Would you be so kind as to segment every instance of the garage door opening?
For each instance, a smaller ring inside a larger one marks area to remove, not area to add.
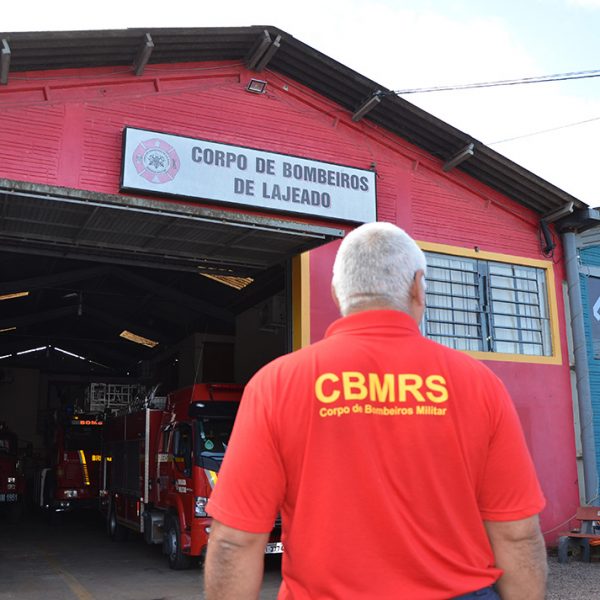
[[[0,271],[0,420],[6,421],[38,462],[46,463],[55,442],[57,415],[94,411],[99,386],[124,393],[114,406],[151,392],[160,396],[197,383],[246,383],[255,371],[275,357],[292,350],[295,326],[293,299],[300,296],[294,291],[294,266],[300,253],[343,236],[343,230],[286,220],[156,200],[95,194],[24,183],[0,181]]]

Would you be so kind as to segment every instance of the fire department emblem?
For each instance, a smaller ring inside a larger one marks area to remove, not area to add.
[[[133,161],[137,172],[140,176],[153,183],[163,184],[174,179],[178,172],[180,167],[180,160],[175,150],[170,144],[159,138],[155,138],[139,143],[133,154]]]

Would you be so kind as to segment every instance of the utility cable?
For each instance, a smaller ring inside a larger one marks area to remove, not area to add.
[[[486,143],[487,146],[490,146],[503,143],[517,140],[542,134],[572,127],[596,121],[600,120],[600,117],[596,117],[588,119],[555,127],[554,127],[525,134],[495,141]]]
[[[496,87],[550,82],[600,77],[600,70],[588,70],[586,71],[580,71],[522,78],[454,85],[436,86],[417,88],[411,88],[391,91],[390,94],[401,95],[435,92],[440,91],[449,91]]]

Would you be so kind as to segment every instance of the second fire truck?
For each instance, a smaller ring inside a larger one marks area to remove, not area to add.
[[[37,493],[40,506],[53,512],[63,512],[78,508],[98,508],[98,501],[101,461],[101,435],[103,420],[95,414],[74,413],[59,415],[53,426],[53,436],[49,465],[41,470],[39,476]]]

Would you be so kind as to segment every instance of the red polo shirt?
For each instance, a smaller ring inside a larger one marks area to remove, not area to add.
[[[519,520],[539,513],[545,505],[515,410],[503,384],[486,366],[470,357],[424,338],[411,317],[396,311],[366,311],[340,319],[331,325],[324,340],[278,359],[261,369],[247,385],[218,481],[208,505],[209,514],[226,525],[251,532],[269,532],[278,512],[282,514],[284,551],[282,567],[283,579],[279,599],[445,599],[491,585],[500,576],[481,520]]]

